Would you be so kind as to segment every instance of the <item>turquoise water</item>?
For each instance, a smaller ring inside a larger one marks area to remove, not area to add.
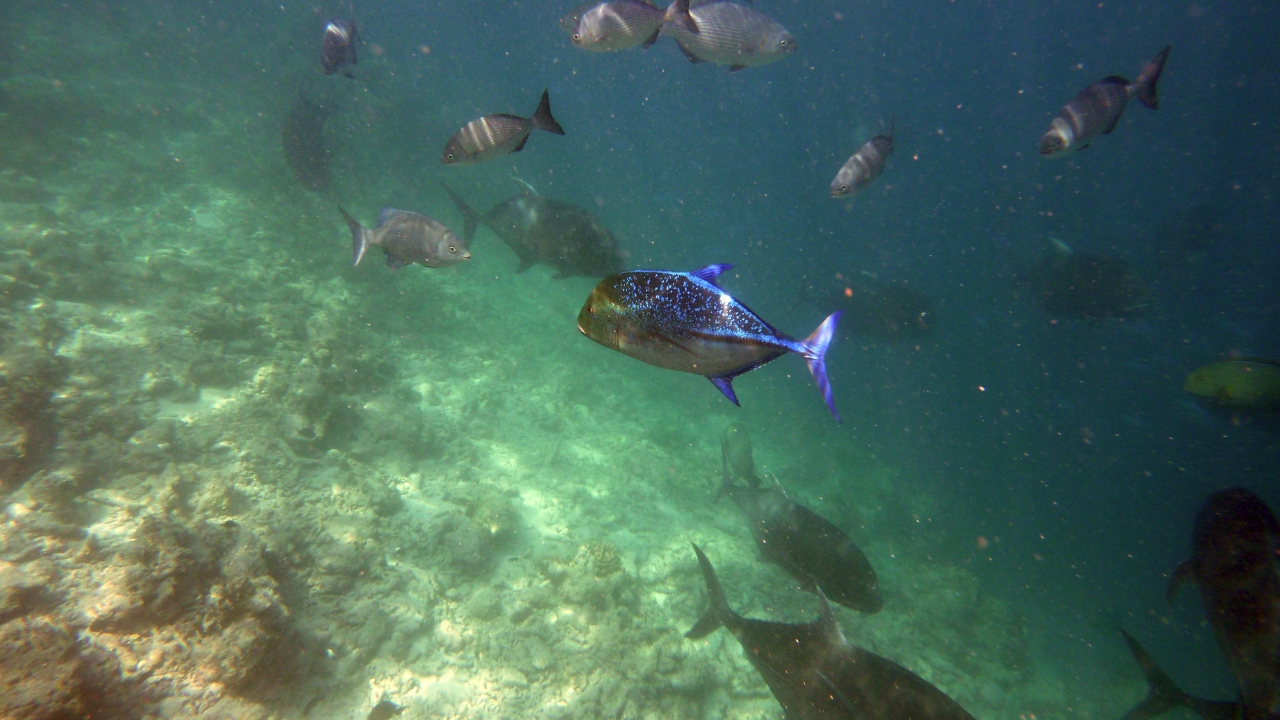
[[[718,498],[721,432],[739,422],[751,432],[757,466],[856,540],[880,576],[885,608],[872,616],[835,608],[847,640],[908,667],[981,719],[1120,718],[1146,687],[1117,630],[1134,632],[1185,690],[1231,699],[1237,690],[1192,593],[1166,604],[1166,574],[1188,555],[1192,516],[1209,491],[1240,484],[1276,501],[1276,419],[1207,405],[1181,390],[1185,374],[1216,359],[1276,355],[1277,67],[1272,45],[1280,15],[1272,4],[811,3],[759,0],[752,6],[788,27],[800,49],[774,64],[737,71],[687,61],[671,40],[605,55],[576,49],[556,23],[570,7],[549,2],[369,3],[354,7],[361,38],[353,79],[320,73],[322,30],[345,6],[238,2],[0,5],[0,481],[7,515],[0,529],[0,702],[11,717],[363,718],[383,699],[403,707],[401,718],[782,718],[782,710],[730,634],[683,638],[707,605],[691,541],[713,559],[734,610],[751,617],[800,623],[818,616],[818,599],[760,556],[734,503]],[[543,265],[516,275],[517,256],[487,227],[470,244],[472,259],[449,268],[387,268],[376,249],[355,269],[339,205],[370,227],[384,205],[426,214],[462,233],[462,217],[438,184],[444,180],[481,212],[525,190],[511,178],[598,215],[625,250],[627,267],[682,270],[733,262],[721,285],[787,335],[806,337],[848,286],[907,286],[933,303],[934,331],[897,337],[840,331],[826,359],[843,425],[833,422],[800,358],[787,356],[736,379],[737,408],[704,379],[643,364],[582,337],[575,318],[599,277],[557,278]],[[1156,113],[1131,102],[1115,132],[1065,160],[1039,159],[1035,145],[1055,114],[1085,86],[1112,73],[1133,78],[1163,45],[1173,44]],[[1027,274],[1059,252],[1051,240],[1127,262],[1144,294],[1121,318],[1085,319],[1043,310]],[[481,114],[532,112],[544,87],[565,137],[535,131],[523,151],[472,167],[439,163],[446,139]],[[327,188],[304,187],[286,162],[281,131],[298,96],[326,107]],[[826,189],[842,162],[893,121],[896,149],[882,178],[858,196],[832,200]]]

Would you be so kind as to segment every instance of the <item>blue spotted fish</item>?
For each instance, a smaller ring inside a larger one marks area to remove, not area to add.
[[[841,312],[833,313],[807,338],[799,342],[782,334],[718,286],[716,279],[733,265],[711,265],[690,273],[654,270],[631,271],[608,276],[595,287],[578,316],[579,331],[598,343],[655,366],[706,376],[733,404],[739,404],[731,383],[736,377],[764,365],[789,352],[802,354],[831,413],[839,420],[823,360]]]

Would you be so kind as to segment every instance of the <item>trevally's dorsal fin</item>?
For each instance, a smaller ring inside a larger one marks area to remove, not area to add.
[[[717,281],[717,277],[721,274],[733,268],[733,264],[713,264],[691,272],[690,275],[694,277],[709,283],[714,286],[719,287]]]

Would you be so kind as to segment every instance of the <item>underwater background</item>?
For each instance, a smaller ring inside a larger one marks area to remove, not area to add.
[[[793,33],[800,48],[780,62],[739,72],[689,62],[667,38],[644,51],[584,53],[556,24],[571,7],[553,2],[365,2],[354,7],[361,41],[353,80],[319,71],[324,23],[351,12],[341,3],[126,2],[0,3],[0,487],[7,499],[0,539],[0,705],[14,717],[363,718],[384,699],[403,707],[400,718],[781,718],[782,712],[729,635],[683,639],[707,603],[690,541],[713,557],[734,609],[751,617],[807,622],[818,606],[778,568],[761,562],[736,507],[718,498],[721,432],[736,421],[750,430],[757,459],[794,497],[850,533],[877,569],[886,605],[874,616],[836,609],[848,641],[904,664],[981,718],[1120,718],[1146,687],[1117,630],[1134,632],[1186,691],[1225,700],[1237,691],[1194,598],[1164,601],[1168,573],[1188,555],[1192,517],[1210,491],[1239,484],[1279,502],[1280,423],[1269,415],[1226,412],[1182,391],[1186,373],[1220,358],[1280,355],[1280,207],[1280,6],[1263,2],[754,2]],[[372,256],[355,268],[338,204],[370,227],[382,206],[415,210],[462,231],[442,180],[482,211],[523,190],[511,177],[594,212],[615,234],[631,268],[689,269],[732,262],[722,287],[791,337],[805,337],[831,309],[799,297],[807,283],[885,282],[905,286],[933,300],[935,331],[903,340],[838,333],[826,361],[843,424],[834,423],[798,359],[786,357],[737,379],[738,408],[703,380],[626,359],[581,337],[574,319],[598,278],[557,279],[542,265],[516,275],[517,257],[487,228],[476,233],[469,261],[449,268],[388,268]],[[1125,260],[1147,289],[1140,313],[1099,321],[1048,313],[1026,288],[1026,272],[1056,250],[1053,242]],[[1062,161],[1040,159],[1035,143],[1057,111],[1085,86],[1111,73],[1133,77],[1162,46],[1173,45],[1155,113],[1133,103],[1114,133]],[[530,113],[545,87],[565,137],[536,132],[524,151],[467,168],[441,165],[440,148],[461,125],[488,112]],[[326,106],[327,187],[299,183],[281,148],[286,119],[299,96]],[[852,151],[893,124],[896,149],[882,178],[857,196],[830,199],[826,185]],[[1186,225],[1208,211],[1214,220],[1190,248]]]

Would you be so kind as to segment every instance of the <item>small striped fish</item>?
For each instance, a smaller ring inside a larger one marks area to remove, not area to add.
[[[443,164],[473,164],[488,161],[497,157],[522,150],[531,132],[537,129],[563,136],[565,132],[551,114],[548,93],[545,89],[538,107],[532,117],[527,118],[506,114],[487,115],[472,121],[453,135],[446,144],[442,160]]]
[[[833,198],[842,196],[862,190],[869,185],[881,175],[889,157],[894,151],[893,138],[894,134],[892,124],[889,135],[876,135],[847,160],[830,185],[830,194]]]
[[[677,24],[693,32],[698,32],[688,10],[689,0],[675,0],[665,11],[643,0],[607,0],[585,8],[578,7],[561,21],[562,26],[572,23],[568,28],[574,45],[585,50],[607,52],[642,46],[646,49],[655,42],[664,23]]]
[[[672,36],[690,61],[694,63],[707,62],[728,66],[731,73],[747,67],[764,65],[781,59],[796,50],[797,44],[793,36],[776,21],[746,6],[724,0],[697,5],[688,11],[699,31],[695,33],[680,24],[666,23],[661,31]]]
[[[1157,83],[1172,46],[1166,46],[1146,67],[1133,83],[1120,76],[1110,76],[1089,86],[1064,107],[1052,122],[1050,128],[1040,139],[1038,154],[1048,157],[1060,156],[1085,147],[1098,136],[1108,134],[1114,130],[1130,99],[1136,97],[1141,104],[1153,110],[1158,109]]]

